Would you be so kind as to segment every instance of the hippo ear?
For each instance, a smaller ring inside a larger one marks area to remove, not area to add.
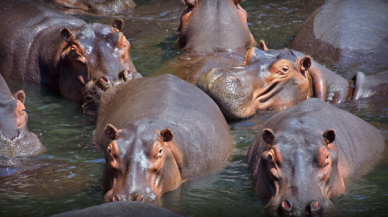
[[[160,133],[160,135],[163,140],[163,142],[170,142],[173,138],[173,134],[171,130],[167,128],[163,130]]]
[[[307,56],[305,57],[301,60],[301,65],[300,67],[301,71],[305,71],[309,69],[310,68],[312,64],[312,60],[311,57]]]
[[[25,96],[26,97],[24,92],[22,91],[18,91],[14,96],[14,98],[22,102],[23,104],[25,100]]]
[[[258,47],[260,50],[267,51],[268,49],[268,48],[265,43],[264,40],[260,40]]]
[[[122,19],[118,18],[116,18],[113,23],[112,26],[120,31],[122,30],[124,23]]]
[[[275,143],[275,135],[274,133],[271,129],[267,128],[265,130],[264,128],[263,134],[263,138],[266,143],[272,145]]]
[[[73,40],[74,38],[74,36],[72,32],[67,28],[63,28],[60,30],[60,34],[63,39],[65,39],[65,41],[69,42]]]
[[[195,6],[198,2],[198,0],[184,0],[185,4],[188,6]]]
[[[119,137],[118,132],[119,134],[119,130],[112,125],[113,124],[108,124],[105,129],[104,132],[107,137],[108,138],[112,140],[117,140]]]
[[[335,136],[335,131],[333,129],[330,129],[326,130],[323,134],[324,140],[325,138],[326,145],[327,145],[334,142],[335,138],[336,134]]]

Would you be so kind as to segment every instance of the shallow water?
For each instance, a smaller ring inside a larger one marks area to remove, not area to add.
[[[0,178],[0,216],[45,216],[100,204],[104,194],[100,186],[103,168],[105,164],[102,152],[92,144],[94,124],[91,118],[81,112],[79,104],[62,98],[55,92],[37,85],[9,81],[12,91],[23,89],[27,95],[26,105],[29,116],[29,130],[37,134],[46,148],[46,152],[38,156],[24,159],[29,162],[25,171],[20,171],[10,176]],[[244,157],[253,138],[263,122],[271,116],[274,112],[266,112],[251,119],[230,124],[237,145],[234,157],[230,164],[225,170],[209,176],[184,183],[180,188],[163,196],[163,206],[178,213],[190,216],[267,216],[262,210],[266,202],[256,196]],[[179,0],[142,0],[131,14],[117,15],[125,20],[124,32],[132,45],[131,55],[137,70],[146,76],[154,73],[166,61],[180,53],[175,44],[177,37],[175,30],[179,23],[179,18],[184,7]],[[283,48],[297,32],[304,18],[323,2],[306,0],[280,1],[248,0],[241,5],[248,11],[250,28],[256,40],[264,39],[270,48]],[[388,215],[386,207],[388,200],[388,185],[385,184],[388,179],[388,169],[387,150],[377,162],[374,170],[366,174],[353,175],[346,183],[347,190],[345,194],[333,200],[338,212],[333,216],[383,216]],[[386,140],[388,139],[388,114],[386,109],[365,104],[355,105],[344,104],[340,107],[348,110],[381,129]],[[87,21],[111,24],[114,17],[79,16]]]

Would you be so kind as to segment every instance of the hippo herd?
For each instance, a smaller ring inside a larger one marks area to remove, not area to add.
[[[272,215],[315,215],[335,210],[331,199],[345,193],[345,180],[362,166],[380,155],[385,147],[384,138],[378,129],[354,115],[335,106],[342,103],[359,103],[380,104],[385,102],[388,91],[388,65],[386,52],[388,33],[387,29],[373,32],[366,30],[370,38],[380,38],[367,43],[353,41],[349,35],[363,35],[357,25],[342,27],[349,17],[328,22],[341,9],[363,10],[364,1],[347,1],[329,0],[309,16],[300,31],[287,48],[269,49],[264,41],[256,42],[249,29],[246,11],[240,6],[241,0],[184,0],[185,8],[180,18],[178,45],[182,52],[174,58],[166,62],[155,75],[144,77],[136,69],[130,55],[131,45],[122,31],[125,22],[119,18],[112,20],[112,24],[89,23],[70,15],[74,12],[91,14],[128,13],[128,9],[136,7],[132,0],[47,0],[40,2],[24,0],[6,0],[0,2],[0,67],[0,163],[2,168],[13,168],[12,159],[25,156],[38,155],[46,150],[38,137],[27,129],[28,116],[24,104],[27,93],[20,91],[12,94],[6,82],[7,79],[38,83],[58,92],[62,98],[80,102],[83,112],[95,118],[94,142],[104,154],[105,164],[101,185],[105,192],[102,202],[114,202],[75,212],[68,212],[68,216],[105,215],[111,203],[112,210],[131,210],[133,216],[177,215],[154,205],[162,205],[161,198],[163,194],[177,189],[186,181],[212,174],[225,168],[233,157],[235,144],[227,121],[239,122],[268,110],[277,111],[258,130],[246,155],[246,159],[257,195],[268,202],[264,209]],[[377,65],[378,71],[356,72],[350,79],[314,60],[322,61],[327,65],[359,65],[364,62]],[[375,22],[366,15],[360,22],[367,20],[371,28],[380,29],[388,20],[385,13],[388,3],[375,1],[371,6],[376,8],[381,21]],[[131,204],[122,201],[136,201]]]

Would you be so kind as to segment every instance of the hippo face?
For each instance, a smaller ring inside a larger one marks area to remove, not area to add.
[[[172,132],[168,129],[154,132],[150,135],[149,131],[143,132],[145,126],[131,126],[121,130],[117,130],[113,125],[107,125],[105,131],[105,135],[112,140],[105,151],[106,161],[106,167],[103,179],[103,185],[104,189],[109,190],[104,197],[104,201],[107,202],[128,200],[133,201],[141,201],[155,204],[163,193],[174,189],[181,184],[181,177],[177,161],[179,155],[175,147]]]
[[[0,125],[0,156],[9,157],[15,157],[36,154],[44,149],[36,135],[28,131],[27,125],[28,117],[27,112],[26,114],[24,103],[25,95],[23,91],[18,91],[14,96],[14,97],[3,94],[0,93],[0,118],[1,116]]]
[[[262,135],[264,142],[268,144],[266,148],[262,153],[259,168],[259,172],[256,177],[256,190],[261,197],[271,199],[265,209],[274,214],[296,215],[317,214],[324,211],[326,212],[331,210],[333,205],[329,199],[332,197],[337,196],[344,191],[344,182],[339,172],[338,165],[337,150],[333,143],[335,139],[335,131],[330,129],[322,133],[317,133],[313,134],[311,129],[301,130],[291,130],[275,135],[271,129],[265,129]]]
[[[119,73],[124,70],[136,72],[129,53],[130,48],[130,44],[124,35],[121,31],[123,23],[120,19],[115,19],[113,26],[109,26],[97,23],[84,25],[73,32],[66,28],[61,29],[61,36],[66,40],[66,44],[61,53],[59,66],[60,64],[59,88],[62,95],[69,99],[81,101],[83,99],[84,87],[89,81],[93,81],[103,76],[113,81],[119,79]]]
[[[201,75],[196,84],[200,88],[215,100],[227,119],[242,119],[253,115],[257,110],[276,109],[283,109],[297,104],[313,95],[310,75],[307,71],[311,65],[311,58],[306,56],[302,58],[296,51],[286,49],[280,50],[262,50],[255,48],[251,48],[248,53],[242,67],[238,67],[226,69],[213,69],[208,72]]]
[[[247,12],[238,4],[243,0],[184,0],[187,7],[181,17],[181,21],[178,30],[180,34],[178,41],[180,48],[184,48],[190,50],[205,52],[226,52],[241,52],[243,56],[248,48],[250,48],[255,41],[248,27],[247,20]]]

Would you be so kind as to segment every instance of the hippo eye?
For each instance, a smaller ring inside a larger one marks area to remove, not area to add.
[[[112,148],[108,147],[108,152],[111,153],[111,149]]]
[[[162,157],[163,149],[161,147],[158,152],[158,156],[159,158]]]
[[[282,70],[284,72],[288,72],[290,70],[286,67],[283,67]]]
[[[75,52],[76,50],[75,46],[72,46],[71,48],[71,52]]]

